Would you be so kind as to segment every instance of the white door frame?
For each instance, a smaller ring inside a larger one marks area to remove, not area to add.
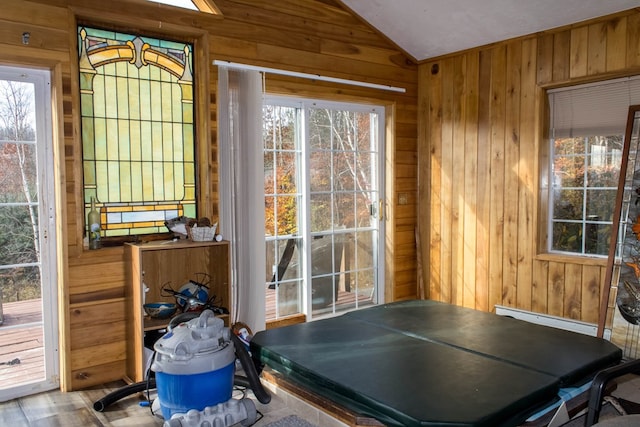
[[[58,317],[57,264],[55,197],[52,113],[51,94],[51,72],[47,70],[23,67],[12,67],[0,66],[0,79],[29,82],[34,84],[35,96],[37,162],[38,170],[38,198],[39,238],[41,261],[41,279],[42,315],[44,346],[44,377],[42,381],[21,385],[0,391],[0,402],[18,397],[58,388],[60,384],[59,371]]]
[[[265,95],[264,104],[272,104],[300,109],[303,113],[303,117],[300,131],[303,135],[303,145],[309,140],[306,122],[309,108],[345,109],[351,111],[365,112],[370,113],[375,112],[378,117],[378,122],[372,125],[372,132],[376,133],[378,141],[377,154],[375,161],[376,189],[379,201],[385,200],[385,155],[386,151],[385,130],[387,118],[384,105],[373,105],[351,101],[330,101],[301,97],[293,97],[274,95]],[[302,217],[300,233],[305,243],[301,249],[304,260],[302,276],[306,287],[302,300],[302,313],[307,316],[307,321],[333,316],[337,313],[331,313],[313,317],[312,301],[310,297],[312,278],[310,269],[311,263],[311,253],[308,247],[312,239],[311,232],[307,227],[310,222],[310,184],[308,180],[307,164],[309,163],[309,147],[302,147],[301,170],[301,185],[304,189],[305,201],[299,208]],[[376,203],[374,217],[377,223],[377,246],[375,247],[377,267],[376,271],[375,304],[381,304],[385,302],[385,263],[384,242],[386,238],[386,219],[381,217],[380,209],[383,203]]]

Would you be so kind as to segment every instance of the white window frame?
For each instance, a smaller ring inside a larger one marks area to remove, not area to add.
[[[54,389],[60,387],[58,307],[58,293],[57,246],[55,200],[55,183],[51,94],[51,72],[47,70],[15,66],[0,66],[0,79],[28,82],[34,84],[36,137],[38,170],[38,205],[41,282],[42,316],[44,358],[43,362],[44,376],[37,382],[23,383],[11,388],[0,391],[0,401],[12,399]]]
[[[578,222],[582,223],[583,239],[580,252],[563,251],[553,248],[553,241],[555,177],[554,160],[556,156],[554,143],[557,138],[602,137],[618,136],[623,137],[625,129],[628,109],[630,105],[640,104],[640,76],[629,77],[548,90],[550,113],[549,152],[549,160],[547,181],[549,185],[547,233],[547,249],[548,253],[606,258],[607,254],[597,254],[585,253],[585,232],[588,220],[584,217],[586,210],[584,205],[582,211],[584,216]],[[593,225],[612,224],[612,221],[598,221]],[[581,190],[586,192],[588,188],[586,180]],[[592,154],[584,152],[585,158]]]
[[[378,169],[374,174],[378,176],[377,191],[379,200],[384,200],[385,182],[385,107],[380,105],[375,105],[353,102],[328,101],[309,98],[297,98],[274,95],[265,95],[264,104],[275,104],[286,107],[299,108],[303,111],[300,126],[300,132],[304,134],[303,143],[309,142],[309,131],[305,126],[306,116],[309,108],[341,109],[345,110],[370,113],[375,112],[378,116],[377,132],[378,136],[378,141],[376,165]],[[309,161],[310,151],[306,145],[301,148],[301,171],[306,171],[300,176],[304,202],[300,207],[302,244],[302,256],[305,260],[302,274],[305,287],[310,287],[312,278],[310,269],[311,263],[311,252],[309,248],[309,243],[314,236],[308,226],[311,222],[310,213],[310,184],[307,173]],[[375,296],[374,304],[380,304],[384,303],[385,270],[384,255],[385,221],[380,219],[379,212],[376,213],[378,235],[376,251],[377,265]],[[308,297],[309,291],[305,291],[303,295],[302,307],[308,321],[335,316],[343,313],[343,311],[331,313],[313,317],[312,301]]]

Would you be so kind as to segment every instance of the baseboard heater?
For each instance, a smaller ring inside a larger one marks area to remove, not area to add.
[[[592,336],[597,336],[597,325],[585,322],[573,320],[555,316],[502,306],[496,304],[495,308],[498,315],[507,316],[532,323],[580,333]],[[605,331],[605,334],[611,331]],[[608,339],[606,335],[604,339]]]

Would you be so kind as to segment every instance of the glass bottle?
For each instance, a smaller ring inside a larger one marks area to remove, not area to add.
[[[97,249],[101,247],[100,236],[101,225],[100,224],[100,216],[99,212],[95,209],[95,198],[91,196],[91,209],[88,214],[89,240],[89,249]]]

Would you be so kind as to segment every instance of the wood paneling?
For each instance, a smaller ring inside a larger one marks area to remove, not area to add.
[[[225,60],[407,88],[406,94],[266,74],[266,90],[272,93],[384,105],[392,114],[388,113],[387,198],[387,300],[416,297],[415,241],[417,176],[417,66],[404,54],[332,0],[215,0],[223,16],[214,16],[143,1],[111,0],[3,0],[0,32],[0,62],[46,67],[55,71],[54,81],[61,81],[60,96],[54,113],[60,117],[59,152],[57,162],[59,217],[63,222],[61,229],[61,265],[59,293],[62,308],[61,379],[64,391],[121,378],[125,373],[126,341],[117,337],[122,325],[110,326],[125,319],[125,272],[122,248],[106,248],[92,252],[83,249],[82,175],[77,64],[76,22],[115,27],[123,31],[147,33],[171,38],[195,40],[196,76],[199,80],[197,109],[199,117],[201,197],[203,213],[218,216],[218,190],[216,103],[217,67],[211,65],[211,60]],[[407,193],[409,203],[396,213],[397,192]],[[30,45],[23,45],[21,37],[24,30],[31,33]]]
[[[489,311],[497,304],[588,322],[596,323],[602,294],[605,261],[584,257],[557,256],[545,253],[547,184],[542,185],[548,165],[548,141],[545,130],[548,125],[545,89],[629,75],[640,74],[639,34],[640,10],[632,10],[617,15],[527,37],[503,42],[421,63],[419,73],[419,124],[418,169],[420,173],[418,199],[420,238],[428,252],[422,254],[421,263],[430,298]]]

